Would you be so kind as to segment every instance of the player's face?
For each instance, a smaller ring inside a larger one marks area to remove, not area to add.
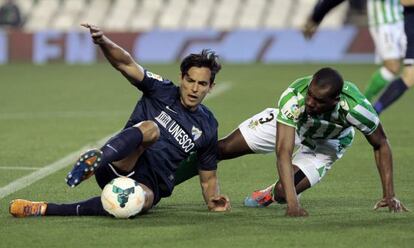
[[[195,110],[196,108],[202,101],[212,88],[214,85],[214,83],[210,83],[211,72],[209,68],[203,67],[191,67],[185,75],[182,75],[180,88],[181,102],[184,106],[190,110]]]
[[[305,101],[305,105],[306,113],[307,113],[312,116],[320,115],[321,114],[332,111],[335,107],[338,102],[339,99],[333,98],[330,95],[329,89],[327,88],[319,88],[312,83],[311,83],[308,89],[307,95]]]

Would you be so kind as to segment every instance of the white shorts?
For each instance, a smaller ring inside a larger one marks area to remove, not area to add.
[[[339,140],[317,140],[315,150],[301,144],[300,138],[296,134],[295,141],[295,145],[297,149],[292,159],[292,164],[296,165],[306,176],[312,186],[319,182],[337,159],[341,158],[346,149],[338,150],[339,144]],[[247,144],[254,153],[270,153],[275,151],[276,133],[276,117],[279,109],[268,108],[258,114],[257,114],[243,122],[238,127]]]
[[[407,41],[404,29],[404,22],[399,22],[397,23],[389,24],[385,24],[377,26],[371,26],[369,30],[375,46],[376,52],[376,62],[379,63],[383,62],[384,60],[395,59],[400,59],[404,58],[407,44]]]

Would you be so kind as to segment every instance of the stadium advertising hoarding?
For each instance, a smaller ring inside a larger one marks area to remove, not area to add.
[[[188,31],[154,31],[139,33],[107,33],[108,36],[127,50],[138,60],[142,63],[169,63],[179,60],[186,54],[206,48],[210,48],[217,51],[225,62],[240,63],[262,62],[267,63],[289,62],[293,63],[314,62],[372,62],[374,49],[372,42],[366,29],[348,26],[341,29],[319,31],[312,40],[306,41],[298,30],[236,30],[225,32],[210,30]],[[12,62],[32,62],[36,64],[42,64],[61,61],[71,64],[90,64],[102,60],[102,56],[92,42],[88,32],[71,31],[67,32],[61,32],[50,30],[45,30],[31,33],[16,31],[0,31],[0,63],[4,64]]]

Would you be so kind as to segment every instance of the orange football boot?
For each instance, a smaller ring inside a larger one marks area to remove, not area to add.
[[[266,207],[275,201],[273,198],[273,190],[275,186],[275,184],[273,184],[268,187],[262,190],[258,190],[254,191],[251,195],[246,197],[244,201],[244,206],[249,207]]]
[[[16,199],[12,201],[11,201],[9,205],[9,213],[15,217],[21,218],[25,217],[34,216],[44,216],[46,211],[47,206],[47,202],[38,202],[30,201],[22,199]]]

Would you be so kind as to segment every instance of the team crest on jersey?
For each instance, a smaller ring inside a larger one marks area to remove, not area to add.
[[[259,121],[257,120],[251,120],[248,126],[250,129],[254,129],[259,125]]]
[[[299,118],[300,112],[299,106],[297,104],[293,104],[290,109],[291,113],[293,116],[295,120]]]
[[[202,131],[194,126],[193,125],[192,129],[191,133],[192,131],[193,140],[195,141],[202,135]]]
[[[282,111],[281,109],[283,116],[282,114],[283,119],[289,120],[288,119],[297,121],[300,115],[300,110],[297,104],[293,104],[290,106],[286,106],[282,108]]]

